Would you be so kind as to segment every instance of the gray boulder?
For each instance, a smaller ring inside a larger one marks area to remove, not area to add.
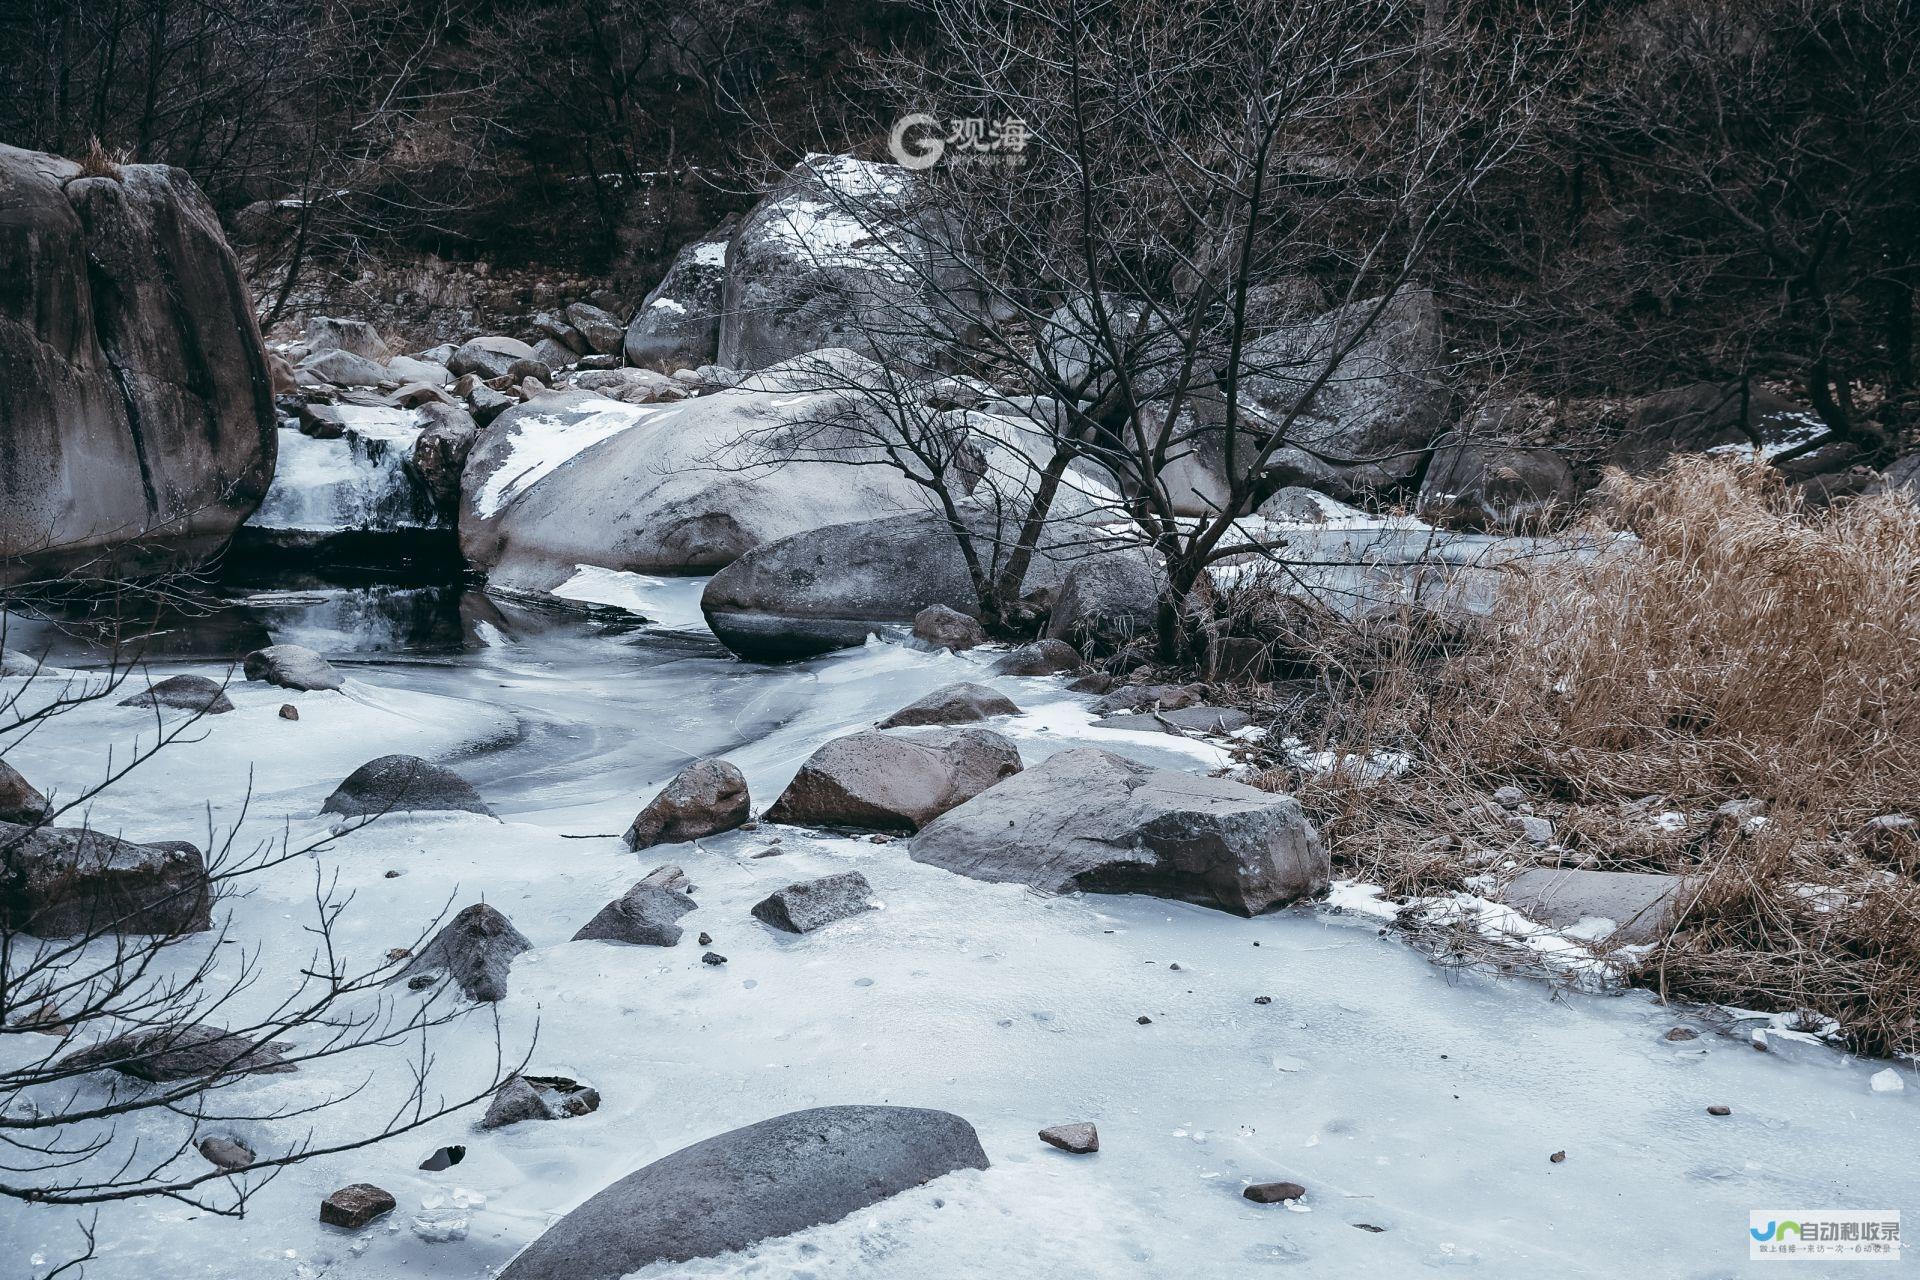
[[[113,175],[89,176],[71,161],[0,144],[0,385],[0,586],[76,572],[95,578],[196,565],[218,552],[259,505],[272,479],[278,440],[270,369],[243,276],[210,205],[182,170],[162,165],[122,165]]]
[[[588,1114],[598,1109],[601,1099],[596,1089],[565,1077],[516,1075],[503,1082],[496,1092],[480,1124],[480,1129],[489,1130],[528,1120],[557,1120]]]
[[[1504,444],[1483,434],[1498,429],[1499,420],[1484,415],[1473,434],[1449,433],[1437,444],[1418,492],[1417,508],[1424,517],[1457,528],[1476,530],[1544,527],[1569,513],[1579,494],[1572,466],[1555,450]]]
[[[1286,483],[1301,484],[1344,498],[1405,485],[1414,477],[1429,445],[1445,427],[1450,409],[1443,330],[1438,303],[1428,289],[1405,289],[1389,301],[1379,319],[1313,395],[1271,458],[1275,472]],[[1332,350],[1345,343],[1379,303],[1371,299],[1342,306],[1308,321],[1277,327],[1247,345],[1243,408],[1253,428],[1276,430],[1319,374]]]
[[[565,369],[575,364],[582,357],[564,344],[550,337],[544,337],[533,343],[531,359],[550,371]]]
[[[137,844],[83,828],[36,827],[0,822],[0,858],[8,869],[11,882],[2,900],[8,927],[46,939],[115,934],[179,935],[209,929],[212,889],[204,857],[196,847],[183,841]]]
[[[31,825],[45,820],[51,816],[52,807],[47,797],[37,790],[16,770],[5,761],[0,759],[0,823],[7,823]]]
[[[390,350],[375,328],[368,321],[316,316],[307,320],[305,339],[309,353],[341,351],[383,364],[391,358]]]
[[[1653,471],[1674,455],[1719,450],[1748,453],[1756,436],[1764,445],[1779,447],[1810,439],[1826,428],[1814,410],[1760,386],[1752,386],[1743,397],[1739,384],[1723,385],[1701,382],[1640,397],[1629,406],[1627,419],[1606,460],[1631,472]]]
[[[855,871],[789,884],[753,906],[751,914],[766,924],[787,932],[803,934],[870,910],[871,887],[863,875]]]
[[[989,687],[973,682],[958,682],[935,690],[895,712],[876,727],[883,729],[969,723],[985,720],[995,716],[1017,714],[1019,709],[1011,700]]]
[[[1112,554],[1074,563],[1068,570],[1058,592],[1048,620],[1047,637],[1072,643],[1084,652],[1112,652],[1137,637],[1154,635],[1159,602],[1166,580],[1143,555]]]
[[[711,364],[717,356],[725,285],[727,246],[736,225],[731,217],[701,240],[682,247],[659,284],[646,297],[625,333],[624,350],[628,364],[667,373]]]
[[[501,912],[482,902],[463,909],[431,939],[389,983],[404,981],[415,987],[429,985],[434,977],[445,974],[471,1000],[493,1003],[505,998],[512,959],[532,946]]]
[[[769,373],[739,387],[678,402],[636,405],[578,391],[550,395],[501,415],[476,444],[463,474],[459,528],[462,551],[496,585],[543,591],[570,577],[581,563],[643,572],[715,570],[764,543],[826,525],[926,507],[926,493],[893,469],[794,455],[793,449],[825,450],[851,463],[863,457],[860,432],[848,432],[846,451],[834,450],[836,414],[876,412],[835,389],[812,391]]]
[[[942,604],[932,604],[914,614],[912,634],[915,638],[935,647],[956,651],[971,649],[987,642],[988,638],[980,623],[974,617]]]
[[[1248,916],[1325,890],[1331,870],[1327,850],[1295,799],[1226,780],[1151,768],[1096,749],[1072,749],[1055,755],[938,818],[913,838],[911,858],[980,880],[1023,883],[1049,891],[1135,892],[1194,901]]]
[[[687,880],[681,868],[670,864],[656,869],[633,886],[625,895],[608,904],[574,935],[573,940],[606,940],[638,945],[670,947],[676,945],[684,932],[675,921],[698,907],[687,891]]]
[[[451,372],[445,365],[406,356],[395,356],[386,363],[389,379],[406,384],[419,384],[437,390],[446,386],[452,379]]]
[[[1532,867],[1517,874],[1500,889],[1499,899],[1535,921],[1557,926],[1571,926],[1588,919],[1609,919],[1617,927],[1607,940],[1614,945],[1655,943],[1666,936],[1697,893],[1698,882],[1688,877],[1651,873],[1593,871]]]
[[[429,404],[421,407],[427,423],[415,438],[408,463],[409,469],[431,495],[436,511],[450,523],[457,518],[460,495],[460,478],[480,429],[468,411],[449,405]]]
[[[185,1024],[173,1027],[147,1029],[116,1036],[63,1057],[54,1066],[66,1070],[109,1069],[145,1082],[161,1083],[200,1078],[215,1079],[244,1074],[273,1074],[295,1071],[296,1065],[284,1061],[286,1049],[278,1044],[256,1042],[223,1029],[202,1024]]]
[[[800,162],[742,221],[727,251],[718,362],[733,368],[753,371],[820,348],[846,347],[920,368],[937,367],[951,339],[979,322],[980,307],[968,288],[970,274],[951,260],[952,235],[949,223],[928,206],[906,169],[839,156],[813,155]]]
[[[411,811],[462,811],[494,816],[470,784],[452,771],[411,755],[392,754],[367,762],[347,777],[323,804],[322,811],[352,817]]]
[[[817,749],[763,817],[768,821],[788,824],[911,832],[1021,770],[1019,750],[1007,738],[984,729],[936,729],[906,735],[868,731],[836,739]]]
[[[316,383],[342,387],[374,387],[393,379],[385,367],[379,363],[343,350],[328,350],[309,355],[296,369],[296,379],[302,383]]]
[[[167,678],[149,686],[146,690],[121,700],[118,706],[165,707],[212,715],[230,712],[235,708],[220,682],[202,676],[183,674]]]
[[[533,347],[516,339],[502,336],[482,336],[470,340],[460,346],[448,361],[448,369],[456,377],[471,373],[484,381],[508,376],[517,362],[533,359]]]
[[[745,777],[733,764],[719,758],[705,758],[686,767],[637,814],[623,839],[635,851],[664,843],[683,843],[737,828],[750,817],[750,795]]]
[[[593,351],[606,356],[621,353],[625,333],[621,324],[614,316],[602,309],[585,302],[574,302],[565,309],[565,316],[570,325],[582,336]]]
[[[498,1280],[613,1280],[658,1262],[682,1262],[736,1251],[761,1240],[836,1221],[887,1198],[957,1170],[989,1167],[973,1128],[956,1115],[913,1107],[836,1106],[791,1113],[728,1132],[675,1152],[619,1180],[573,1210],[509,1263]]]
[[[342,687],[344,679],[321,655],[307,647],[290,644],[278,644],[248,653],[243,660],[243,673],[249,681],[262,681],[271,685],[301,691],[335,690]]]
[[[1062,640],[1050,638],[1017,647],[996,661],[992,670],[998,674],[1029,677],[1053,675],[1079,670],[1085,666],[1084,658],[1072,645]]]

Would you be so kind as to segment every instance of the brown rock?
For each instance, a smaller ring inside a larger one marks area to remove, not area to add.
[[[1731,1115],[1731,1107],[1720,1104],[1711,1105],[1706,1108],[1708,1114],[1713,1116],[1722,1117]]]
[[[984,729],[936,729],[905,735],[866,731],[830,741],[813,754],[765,815],[769,820],[794,824],[912,832],[1022,770],[1018,749],[1005,737]]]
[[[681,843],[731,830],[746,822],[751,801],[745,778],[733,764],[717,758],[706,758],[687,766],[637,814],[624,837],[628,847],[637,850],[664,843]]]
[[[290,721],[298,721],[300,716],[298,708],[292,704],[283,704],[278,711],[279,718]]]
[[[1551,1154],[1549,1158],[1550,1162],[1555,1164],[1565,1162],[1567,1155],[1564,1149]]]
[[[1243,1196],[1248,1200],[1263,1204],[1279,1203],[1290,1200],[1297,1201],[1304,1198],[1306,1190],[1301,1184],[1283,1181],[1264,1183],[1254,1183],[1243,1189]]]
[[[1089,1154],[1098,1152],[1100,1145],[1096,1126],[1089,1122],[1076,1122],[1056,1125],[1039,1131],[1038,1136],[1047,1144],[1072,1154]]]
[[[939,648],[961,651],[985,644],[988,638],[978,620],[947,606],[934,603],[915,614],[912,634],[917,639]]]
[[[395,1208],[397,1203],[390,1193],[370,1183],[355,1183],[337,1190],[323,1200],[320,1209],[320,1222],[330,1225],[350,1229],[358,1229]]]

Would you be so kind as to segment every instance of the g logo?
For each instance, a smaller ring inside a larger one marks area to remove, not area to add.
[[[889,140],[889,150],[899,164],[909,170],[925,170],[936,164],[943,155],[945,146],[937,118],[923,113],[914,113],[902,117],[892,129]],[[933,130],[931,136],[924,136],[914,142],[909,142],[908,133],[916,128]]]

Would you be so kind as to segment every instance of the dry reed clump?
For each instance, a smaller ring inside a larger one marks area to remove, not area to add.
[[[112,153],[104,146],[98,137],[89,137],[88,146],[77,161],[83,177],[106,177],[118,181],[122,178],[119,165],[124,161]]]
[[[1407,893],[1433,892],[1512,857],[1613,870],[1683,871],[1703,878],[1699,899],[1648,967],[1664,990],[1737,1004],[1818,1011],[1845,1023],[1859,1049],[1885,1053],[1920,1052],[1920,843],[1920,697],[1920,508],[1894,495],[1863,499],[1828,510],[1807,509],[1765,466],[1689,457],[1648,478],[1611,475],[1598,493],[1591,526],[1628,530],[1637,540],[1586,564],[1553,563],[1514,573],[1488,618],[1466,642],[1437,658],[1412,627],[1397,650],[1325,634],[1321,663],[1341,692],[1312,742],[1360,761],[1383,748],[1410,751],[1418,765],[1397,779],[1367,779],[1361,770],[1303,779],[1281,770],[1270,783],[1295,788],[1321,820],[1344,871]],[[1508,783],[1524,789],[1533,811],[1554,821],[1556,849],[1529,849],[1489,795]]]

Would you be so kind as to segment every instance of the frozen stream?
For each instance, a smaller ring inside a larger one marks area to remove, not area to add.
[[[1050,681],[986,678],[983,663],[885,643],[795,666],[765,669],[732,661],[697,624],[697,582],[583,583],[578,594],[620,597],[664,621],[639,629],[488,601],[333,590],[260,597],[244,628],[171,635],[154,674],[212,674],[264,635],[320,647],[351,675],[345,693],[288,693],[234,680],[236,710],[137,772],[94,810],[94,825],[138,839],[205,838],[204,802],[229,823],[252,781],[249,833],[317,836],[321,799],[366,758],[399,750],[446,762],[473,781],[504,820],[442,815],[385,819],[321,856],[355,895],[338,936],[363,964],[410,942],[442,906],[488,900],[532,940],[497,1011],[510,1050],[539,1034],[530,1069],[589,1081],[604,1099],[593,1115],[481,1133],[477,1107],[386,1145],[290,1168],[235,1222],[159,1201],[108,1207],[94,1280],[488,1277],[559,1213],[623,1174],[695,1140],[786,1111],[832,1103],[893,1103],[952,1110],[977,1127],[993,1168],[948,1177],[832,1224],[722,1259],[649,1269],[644,1277],[837,1278],[1383,1276],[1456,1268],[1487,1277],[1744,1275],[1749,1209],[1920,1207],[1914,1097],[1869,1090],[1874,1063],[1786,1061],[1710,1033],[1684,1044],[1661,1039],[1680,1017],[1644,996],[1553,998],[1539,985],[1439,970],[1367,919],[1308,908],[1253,920],[1143,897],[1050,898],[913,864],[902,846],[768,828],[632,855],[612,834],[688,759],[722,752],[742,768],[764,807],[813,748],[955,678],[989,679],[1027,711],[1006,730],[1031,762],[1062,746],[1093,743],[1165,764],[1205,770],[1218,756],[1203,744],[1088,728],[1083,702]],[[406,1091],[404,1052],[253,1078],[231,1096],[266,1108],[364,1091],[314,1122],[319,1140],[379,1122]],[[567,940],[602,905],[666,860],[686,867],[701,905],[672,951]],[[306,958],[314,869],[296,862],[265,877],[232,906],[234,937],[261,946],[272,978],[248,998],[263,1003]],[[107,746],[153,730],[148,712],[102,704],[61,719],[12,760],[44,789],[70,790],[98,773]],[[803,937],[774,934],[747,915],[750,904],[784,883],[852,867],[868,876],[884,908]],[[71,1250],[75,1214],[0,1201],[0,1276],[28,1275]],[[442,1091],[471,1090],[493,1070],[493,1021],[478,1009],[434,1040]],[[321,1196],[356,1180],[387,1187],[401,1207],[359,1235],[317,1224]],[[1097,1122],[1103,1150],[1077,1159],[1039,1144],[1036,1129],[1072,1119]],[[1301,1212],[1246,1202],[1243,1184],[1286,1178],[1310,1189]],[[242,1128],[264,1156],[304,1138],[304,1119]],[[429,1243],[413,1220],[455,1217],[465,1205],[465,1238]],[[441,1144],[465,1144],[465,1162],[438,1174],[414,1167]],[[704,929],[730,963],[708,968],[693,937]]]

